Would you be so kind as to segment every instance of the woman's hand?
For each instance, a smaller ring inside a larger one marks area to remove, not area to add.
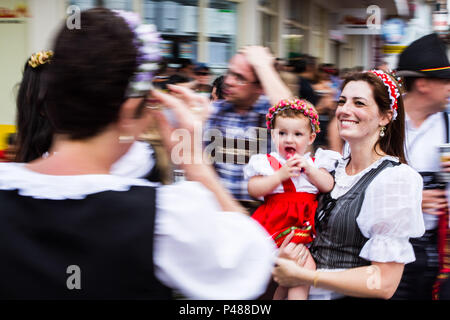
[[[169,109],[177,121],[177,128],[166,128],[171,130],[178,129],[185,129],[193,133],[196,125],[202,124],[209,115],[210,111],[210,105],[206,98],[185,87],[173,85],[168,85],[168,89],[172,90],[170,94],[157,90],[151,91],[152,98],[159,101],[165,108]],[[162,118],[167,119],[159,110],[153,110],[153,114],[158,117],[158,121]],[[167,121],[163,121],[162,125],[164,126],[168,125]]]
[[[304,244],[297,244],[290,242],[295,234],[293,230],[284,240],[279,249],[278,256],[280,258],[291,260],[299,266],[303,267],[307,259],[310,255],[309,251]]]
[[[309,285],[311,284],[314,272],[305,268],[299,266],[292,260],[287,259],[283,258],[277,258],[276,265],[272,273],[274,281],[280,285],[284,287],[294,287],[302,285]]]
[[[152,99],[163,105],[171,114],[175,118],[176,126],[168,120],[167,115],[161,110],[156,109],[149,106],[151,113],[156,120],[161,137],[170,155],[174,145],[180,146],[179,136],[183,137],[182,145],[183,159],[188,160],[184,162],[194,161],[198,163],[202,162],[202,125],[209,114],[209,102],[203,97],[195,93],[190,89],[179,86],[169,85],[169,89],[173,93],[169,94],[156,90],[152,91]]]
[[[168,88],[171,90],[170,94],[176,97],[185,102],[190,111],[193,113],[194,117],[196,117],[196,121],[201,121],[202,124],[207,120],[212,110],[211,105],[208,99],[201,95],[196,93],[192,90],[186,87],[173,85],[168,84]]]

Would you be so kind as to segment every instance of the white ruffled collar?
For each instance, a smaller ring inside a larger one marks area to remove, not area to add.
[[[360,172],[354,175],[348,175],[345,170],[348,163],[350,159],[349,157],[345,158],[341,158],[338,163],[335,173],[335,181],[336,185],[343,188],[348,187],[358,180],[370,170],[376,168],[385,160],[389,160],[399,162],[399,159],[396,157],[390,156],[386,155],[388,156],[384,156],[371,164],[371,165]]]
[[[26,168],[24,163],[0,163],[0,190],[18,190],[20,195],[25,196],[29,196],[38,199],[60,200],[69,199],[82,199],[89,195],[106,191],[127,191],[133,186],[158,186],[158,184],[152,183],[146,180],[133,178],[122,177],[114,175],[104,174],[75,175],[65,176],[48,175],[35,172]]]

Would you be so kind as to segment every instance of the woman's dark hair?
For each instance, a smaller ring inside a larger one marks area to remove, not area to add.
[[[18,92],[16,101],[17,111],[17,117],[16,121],[17,125],[17,145],[16,162],[29,162],[42,156],[50,147],[52,142],[53,130],[47,116],[47,110],[46,99],[47,92],[46,75],[49,65],[47,64],[40,65],[34,68],[29,65],[27,60],[24,67],[23,76]]]
[[[212,86],[214,88],[216,88],[216,94],[217,98],[221,100],[225,99],[223,91],[225,75],[224,77],[223,75],[218,77],[213,81]]]
[[[397,102],[398,107],[397,112],[397,118],[389,122],[386,128],[384,137],[379,137],[379,139],[374,147],[375,151],[378,144],[382,151],[388,155],[398,157],[401,163],[406,163],[404,148],[405,138],[405,115],[403,101],[400,91],[400,95]],[[366,81],[372,88],[373,96],[378,106],[380,114],[385,114],[392,109],[390,107],[391,102],[387,88],[379,77],[370,72],[356,72],[346,77],[342,85],[342,90],[350,81]],[[398,83],[392,75],[388,74],[390,78],[397,86],[399,88]]]
[[[97,8],[81,12],[81,29],[69,29],[64,25],[57,36],[55,44],[53,61],[49,66],[48,97],[48,116],[57,134],[63,134],[74,140],[84,139],[95,136],[113,122],[117,121],[120,107],[126,99],[126,92],[129,82],[137,67],[137,58],[138,50],[134,44],[134,35],[124,19],[120,17],[110,10],[102,8]]]

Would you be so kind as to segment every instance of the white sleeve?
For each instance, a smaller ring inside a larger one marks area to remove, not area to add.
[[[275,259],[276,246],[261,226],[251,218],[241,213],[221,212],[219,206],[212,193],[200,184],[195,182],[181,182],[176,184],[159,188],[156,195],[156,209],[154,255],[155,271],[156,276],[166,285],[177,290],[187,297],[193,299],[253,299],[263,294],[270,279]]]
[[[136,178],[140,178],[145,176],[150,173],[154,166],[155,166],[155,162],[153,158],[154,151],[150,144],[145,142],[139,141],[135,141],[127,152],[118,160],[112,165],[110,170],[111,174],[125,177]]]
[[[368,240],[360,252],[360,257],[370,261],[383,262],[394,262],[406,264],[415,261],[415,254],[408,239],[423,236],[425,229],[421,207],[423,182],[420,175],[407,165],[402,164],[396,167],[387,168],[378,175],[367,188],[364,201],[357,222],[362,233]]]
[[[336,169],[336,164],[341,158],[342,160],[342,156],[340,153],[330,150],[324,150],[320,148],[318,148],[315,153],[315,159],[314,163],[317,168],[323,168],[330,172]]]
[[[260,175],[267,176],[274,174],[274,170],[271,167],[266,154],[254,154],[256,155],[252,155],[247,165],[245,165],[243,170],[245,179],[250,179],[251,177]]]

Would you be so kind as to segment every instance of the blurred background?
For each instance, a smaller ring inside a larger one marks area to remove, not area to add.
[[[167,77],[172,69],[185,76],[204,76],[196,82],[200,89],[208,87],[216,77],[224,73],[229,59],[242,46],[255,44],[269,47],[278,60],[281,70],[283,66],[295,68],[295,60],[306,61],[331,75],[352,70],[368,69],[377,66],[396,67],[398,54],[412,41],[431,32],[437,32],[449,45],[450,0],[230,0],[178,0],[168,1],[146,0],[0,0],[0,142],[4,144],[4,136],[14,131],[16,90],[26,59],[34,52],[51,48],[52,39],[58,27],[73,16],[73,5],[82,10],[97,6],[138,12],[145,22],[156,25],[163,38],[161,45]]]

